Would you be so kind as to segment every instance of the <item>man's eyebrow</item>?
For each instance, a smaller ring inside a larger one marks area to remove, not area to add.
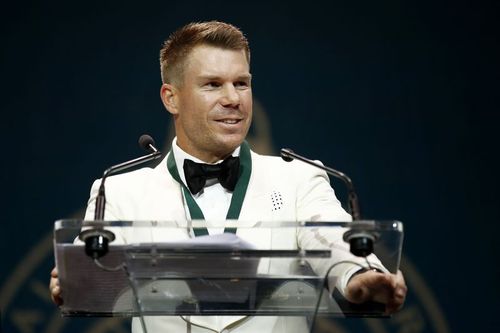
[[[222,76],[206,74],[208,75],[200,75],[198,78],[198,79],[203,80],[220,80]],[[245,74],[237,76],[237,80],[249,80],[253,77],[252,76],[251,74]]]
[[[250,80],[252,77],[252,75],[250,74],[246,74],[238,76],[238,79],[244,79],[242,80],[246,79]]]

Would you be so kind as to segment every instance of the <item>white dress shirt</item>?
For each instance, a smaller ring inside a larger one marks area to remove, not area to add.
[[[230,206],[233,192],[229,191],[222,186],[217,179],[208,179],[204,188],[198,193],[192,196],[200,208],[205,218],[207,225],[209,234],[223,233],[224,228],[209,228],[211,223],[220,223],[226,220],[226,216]],[[183,168],[185,158],[191,160],[197,163],[207,163],[187,153],[177,145],[177,138],[174,138],[172,145],[172,150],[174,154],[176,164],[180,178],[187,188],[187,185]],[[186,211],[186,216],[190,218],[190,212],[184,197],[184,207]],[[239,146],[232,154],[232,156],[239,156],[240,150]],[[218,164],[222,162],[221,160],[211,164]]]

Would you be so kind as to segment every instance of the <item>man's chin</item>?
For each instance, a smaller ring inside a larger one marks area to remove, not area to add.
[[[244,136],[239,135],[231,138],[229,138],[226,136],[222,139],[221,140],[217,140],[218,142],[216,145],[218,153],[218,155],[224,156],[228,156],[241,145],[245,138]]]

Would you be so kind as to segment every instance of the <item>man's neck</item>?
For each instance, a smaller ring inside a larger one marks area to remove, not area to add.
[[[177,146],[181,149],[186,153],[206,163],[212,164],[225,159],[233,154],[233,153],[238,147],[233,148],[229,151],[222,151],[218,152],[210,151],[204,151],[193,149],[186,148],[177,141]]]

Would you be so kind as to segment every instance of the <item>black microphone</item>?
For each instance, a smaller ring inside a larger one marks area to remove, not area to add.
[[[158,151],[155,147],[155,142],[153,138],[149,135],[148,134],[145,134],[141,135],[138,142],[139,142],[139,146],[145,150],[146,151],[156,152]]]
[[[147,162],[157,159],[161,157],[161,152],[156,149],[154,141],[151,136],[144,134],[139,139],[139,145],[147,151],[153,151],[150,154],[112,166],[104,171],[96,199],[94,220],[102,222],[104,218],[106,200],[105,197],[105,179],[109,176]],[[113,233],[107,230],[102,229],[102,227],[96,227],[98,228],[88,229],[80,233],[79,238],[85,242],[85,253],[95,259],[102,257],[107,253],[109,242],[113,241],[115,237]]]
[[[348,189],[348,206],[351,214],[354,221],[361,219],[359,204],[357,195],[354,189],[353,183],[350,178],[345,174],[339,171],[329,167],[322,165],[295,153],[291,149],[285,148],[281,148],[280,154],[283,160],[290,163],[294,159],[296,159],[314,166],[321,169],[325,171],[329,174],[333,176],[342,180],[346,185]]]

